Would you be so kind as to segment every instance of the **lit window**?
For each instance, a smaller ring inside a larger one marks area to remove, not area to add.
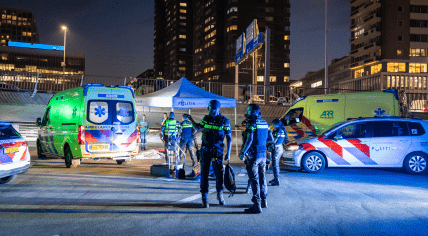
[[[180,72],[181,71],[185,71],[187,69],[184,67],[179,67]]]
[[[182,39],[186,39],[186,35],[179,35],[179,38]]]
[[[180,48],[180,52],[181,51],[185,52],[186,50],[186,48]]]
[[[317,81],[319,82],[312,83],[311,86],[313,88],[318,87],[322,85],[322,81]]]
[[[183,7],[187,7],[187,3],[180,3],[180,6]]]
[[[363,76],[364,72],[364,68],[357,70],[354,71],[354,78],[358,78]]]
[[[284,63],[284,68],[289,68],[289,63]]]
[[[276,76],[270,76],[270,82],[276,82]]]
[[[179,60],[179,64],[186,64],[185,61],[183,61]]]
[[[180,16],[179,18],[183,20],[187,19],[186,18],[186,16]]]
[[[271,22],[275,19],[274,18],[269,16],[270,17],[265,17],[265,20]]]
[[[175,37],[174,35],[173,40],[176,40],[176,36]]]
[[[427,64],[425,63],[409,63],[409,73],[426,73],[427,71]]]
[[[289,35],[284,35],[284,40],[289,40]]]
[[[257,82],[263,82],[264,80],[264,76],[257,76]]]
[[[284,76],[284,82],[289,82],[289,76]]]
[[[404,63],[387,63],[387,72],[405,72],[406,70],[406,64]]]
[[[382,64],[377,64],[379,65],[371,66],[371,74],[375,74],[381,72],[382,68]]]
[[[22,32],[22,36],[26,36],[27,34],[27,32]]]
[[[180,9],[180,13],[186,13],[186,10],[184,9]]]
[[[402,54],[402,50],[398,49],[397,52],[397,56],[401,56]]]
[[[302,81],[300,81],[291,85],[293,87],[298,87],[302,86]]]
[[[31,36],[31,32],[27,32],[27,36]]]

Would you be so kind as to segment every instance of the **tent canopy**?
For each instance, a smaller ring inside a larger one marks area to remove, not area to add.
[[[206,108],[210,100],[217,100],[221,103],[221,107],[236,107],[236,99],[230,98],[225,97],[211,93],[200,88],[188,81],[186,78],[182,77],[182,78],[173,84],[161,90],[142,96],[138,96],[138,105],[153,107],[181,109],[202,108]]]

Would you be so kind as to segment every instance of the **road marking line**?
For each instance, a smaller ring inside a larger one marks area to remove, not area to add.
[[[193,201],[202,197],[202,195],[201,194],[198,194],[194,195],[190,197],[174,202],[175,203],[187,203]],[[209,190],[208,193],[211,193],[216,192],[216,188],[213,188]]]

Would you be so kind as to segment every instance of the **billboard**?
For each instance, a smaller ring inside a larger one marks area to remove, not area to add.
[[[242,33],[237,39],[235,42],[235,64],[237,64],[242,59],[245,54],[245,33]]]
[[[60,51],[64,51],[64,46],[52,45],[40,44],[34,43],[16,42],[12,41],[8,41],[8,46],[13,47],[29,48],[36,49],[53,50]]]

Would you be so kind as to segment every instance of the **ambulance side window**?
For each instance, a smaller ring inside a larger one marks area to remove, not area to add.
[[[297,108],[290,110],[285,116],[284,118],[286,119],[287,123],[287,125],[290,125],[301,122],[302,121],[303,113],[304,108]],[[286,117],[288,117],[288,121],[286,118]]]
[[[41,126],[46,126],[48,119],[49,121],[49,116],[50,108],[52,107],[48,107],[44,115]]]

